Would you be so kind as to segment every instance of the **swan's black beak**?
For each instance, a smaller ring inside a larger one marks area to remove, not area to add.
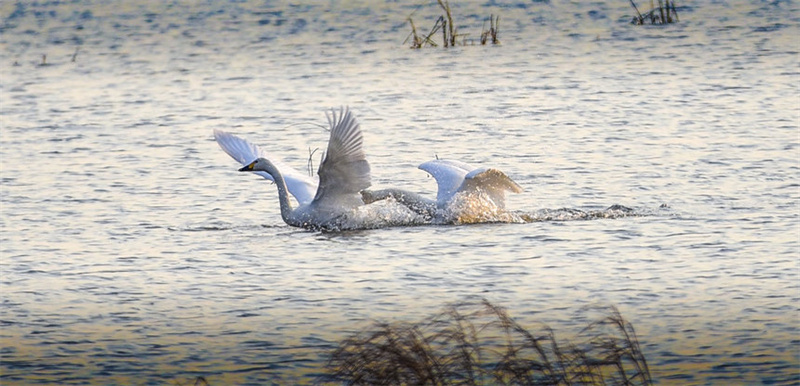
[[[256,162],[257,161],[254,161],[249,164],[239,169],[238,171],[243,172],[252,171]]]

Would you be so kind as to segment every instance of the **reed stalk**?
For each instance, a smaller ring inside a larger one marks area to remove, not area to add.
[[[638,7],[633,0],[629,0],[636,13],[631,22],[632,24],[641,25],[648,24],[646,21],[653,25],[662,24],[671,24],[679,21],[677,10],[674,0],[658,0],[658,6],[656,6],[653,0],[650,0],[651,10],[643,14],[640,12]]]
[[[421,48],[423,42],[420,38],[417,33],[416,27],[411,17],[409,16],[407,20],[408,20],[411,26],[412,32],[411,31],[411,36],[413,36],[412,44],[412,48]],[[406,42],[408,39],[407,37]],[[406,43],[405,41],[404,44]]]
[[[436,0],[445,13],[447,21],[446,26],[450,27],[442,29],[449,32],[449,37],[446,31],[444,34],[445,43],[444,46],[446,47],[451,46],[455,46],[456,29],[455,25],[453,21],[452,15],[449,4],[447,0]]]
[[[442,45],[446,48],[466,44],[466,34],[459,34],[453,16],[448,0],[437,0],[438,5],[444,14],[439,17],[428,35],[423,38],[417,33],[417,28],[410,15],[407,19],[411,27],[411,31],[403,43],[404,44],[411,41],[410,47],[416,49],[426,46],[439,46],[430,38],[441,29],[442,35]],[[481,38],[481,44],[485,45],[489,37],[491,37],[492,44],[501,44],[498,38],[499,28],[499,16],[491,15],[490,20],[491,25],[489,31],[482,31]]]

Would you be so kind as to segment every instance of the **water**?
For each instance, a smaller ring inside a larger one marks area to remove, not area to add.
[[[2,324],[0,380],[3,384],[59,383],[190,383],[200,375],[213,384],[314,382],[335,343],[377,320],[419,321],[449,303],[478,295],[506,308],[522,325],[545,322],[558,332],[582,327],[581,306],[614,304],[635,327],[655,380],[661,383],[800,383],[800,287],[798,279],[800,171],[799,14],[796,2],[679,3],[680,23],[662,27],[631,27],[632,10],[626,1],[582,2],[452,3],[459,30],[476,40],[488,15],[500,15],[500,46],[410,50],[401,43],[410,31],[405,19],[412,11],[419,30],[429,28],[440,12],[433,6],[355,1],[301,5],[223,2],[3,2],[0,6],[0,89],[2,184]],[[593,211],[620,203],[643,216],[518,224],[406,227],[342,233],[321,233],[286,227],[280,219],[275,188],[259,178],[236,172],[237,165],[212,140],[213,127],[247,137],[298,168],[305,167],[310,150],[325,146],[324,109],[349,104],[361,122],[375,188],[399,186],[433,197],[436,183],[415,166],[436,156],[501,168],[527,190],[508,197],[508,208],[532,214],[563,208]]]

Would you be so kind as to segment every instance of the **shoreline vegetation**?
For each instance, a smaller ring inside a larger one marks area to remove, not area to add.
[[[651,9],[643,14],[639,10],[639,9],[633,0],[629,0],[637,15],[633,17],[631,24],[638,25],[644,25],[648,24],[653,25],[668,24],[675,23],[679,21],[678,15],[674,0],[658,0],[658,5],[656,8],[654,1],[650,0],[650,5]]]
[[[410,48],[415,49],[426,47],[439,47],[437,34],[441,31],[441,46],[445,48],[459,46],[474,45],[476,41],[467,39],[468,34],[462,34],[458,32],[448,0],[436,0],[443,14],[438,17],[429,31],[425,34],[420,33],[412,17],[414,12],[406,18],[412,30],[402,44],[410,44]],[[635,25],[654,25],[669,24],[679,22],[678,12],[674,0],[658,0],[657,5],[654,0],[650,0],[650,10],[642,13],[634,0],[629,0],[636,14],[630,22]],[[480,45],[486,45],[489,41],[494,45],[501,44],[498,38],[499,30],[499,15],[491,14],[488,20],[489,26],[487,31],[485,20],[479,40]]]
[[[458,34],[449,4],[448,0],[436,0],[444,14],[438,17],[430,31],[424,35],[419,34],[412,18],[413,12],[407,19],[412,30],[403,43],[406,44],[410,41],[410,48],[415,49],[426,47],[438,47],[434,35],[441,31],[442,33],[442,45],[444,48],[453,47],[458,45],[467,46],[467,39],[468,34]],[[499,17],[492,14],[488,20],[490,25],[487,31],[485,20],[480,37],[480,45],[486,45],[490,40],[493,45],[500,44],[498,37],[499,29]],[[474,41],[470,40],[470,44],[474,45]]]
[[[532,329],[521,326],[502,308],[483,299],[449,305],[440,313],[428,319],[414,323],[376,323],[370,328],[342,341],[332,354],[326,367],[331,378],[324,381],[352,385],[393,384],[427,384],[434,385],[457,384],[537,384],[560,385],[581,384],[652,385],[650,372],[633,327],[614,307],[601,310],[606,316],[590,323],[580,331],[574,342],[557,339],[552,329],[545,325]]]

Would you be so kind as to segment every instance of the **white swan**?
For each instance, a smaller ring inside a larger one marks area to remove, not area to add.
[[[327,151],[318,169],[319,183],[314,196],[309,202],[300,204],[297,208],[293,209],[290,202],[286,178],[277,165],[266,158],[260,157],[243,167],[238,171],[264,172],[271,176],[277,186],[282,218],[288,225],[309,228],[340,228],[343,218],[364,204],[359,192],[370,186],[370,167],[362,148],[363,140],[359,125],[348,109],[342,108],[337,117],[336,110],[332,111],[332,115],[327,115],[331,130]],[[292,193],[300,202],[303,195],[302,188],[298,187],[297,192]]]
[[[362,192],[362,199],[367,203],[391,197],[416,212],[429,218],[438,223],[469,223],[491,221],[519,221],[516,217],[505,211],[505,191],[519,193],[524,190],[503,172],[494,168],[477,168],[461,161],[437,159],[420,164],[419,168],[431,174],[437,182],[438,188],[436,200],[432,200],[415,193],[400,189],[387,189]]]

